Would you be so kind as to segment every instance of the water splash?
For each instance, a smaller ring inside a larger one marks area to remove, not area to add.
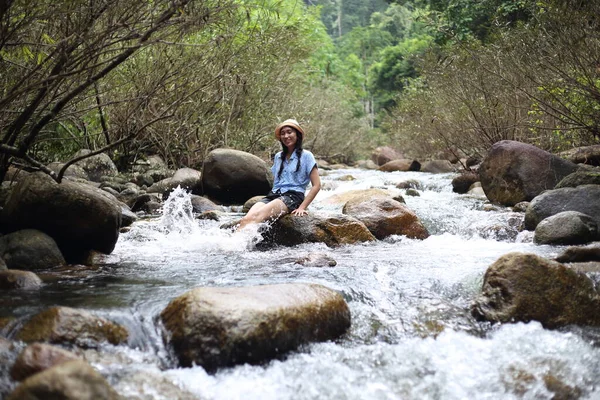
[[[190,194],[178,185],[171,193],[165,202],[162,211],[162,215],[160,223],[168,232],[189,233],[193,233],[196,231],[197,225],[193,215],[193,208]]]

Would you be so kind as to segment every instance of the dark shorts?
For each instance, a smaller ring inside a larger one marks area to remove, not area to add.
[[[299,192],[293,191],[288,191],[284,193],[277,193],[271,192],[264,198],[260,201],[266,204],[276,199],[280,199],[287,207],[290,212],[298,208],[304,200],[304,194]]]

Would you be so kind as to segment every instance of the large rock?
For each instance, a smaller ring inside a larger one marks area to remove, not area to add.
[[[76,164],[72,164],[65,170],[64,177],[69,178],[81,179],[85,180],[89,180],[89,177],[86,171],[80,166]],[[65,164],[57,162],[54,162],[47,165],[48,168],[58,174]]]
[[[201,172],[190,168],[179,168],[172,177],[164,179],[152,185],[147,191],[149,193],[157,193],[161,194],[163,198],[167,198],[172,191],[179,186],[184,189],[197,193],[201,192],[201,187],[202,183]]]
[[[541,221],[551,216],[564,211],[576,211],[592,216],[600,226],[600,185],[584,185],[573,188],[569,187],[546,191],[532,200],[527,208],[525,216],[525,228],[528,230],[534,230]]]
[[[534,237],[534,242],[538,244],[570,245],[579,244],[585,244],[600,238],[598,234],[598,225],[593,218],[585,214],[575,211],[564,211],[549,217],[541,221],[536,227]]]
[[[17,381],[21,381],[35,374],[43,371],[56,365],[69,361],[80,359],[81,357],[71,352],[56,346],[42,343],[35,343],[26,347],[18,356],[10,372],[12,378]]]
[[[400,160],[393,160],[386,163],[380,166],[378,170],[386,172],[405,171],[420,171],[421,165],[417,160],[398,159]]]
[[[600,185],[600,169],[595,169],[593,170],[585,170],[577,171],[573,173],[568,175],[558,182],[554,189],[566,187],[575,187],[583,185],[591,184]]]
[[[56,344],[74,344],[80,347],[96,347],[102,342],[108,342],[115,345],[125,342],[129,336],[126,329],[120,325],[93,314],[88,311],[66,307],[51,307],[34,316],[23,325],[16,338],[28,343],[37,342],[46,342]]]
[[[452,183],[453,191],[460,194],[464,194],[468,192],[471,187],[475,182],[479,182],[479,176],[476,172],[468,171],[463,173],[462,173],[453,178]]]
[[[342,212],[355,218],[364,223],[372,234],[378,239],[382,239],[391,235],[404,235],[410,238],[423,239],[427,238],[429,234],[427,230],[418,218],[414,212],[410,210],[407,206],[389,197],[375,197],[377,198],[365,199],[356,198],[347,202],[344,206]]]
[[[586,246],[575,246],[569,247],[556,257],[556,261],[563,263],[584,262],[593,262],[597,261],[600,262],[600,242],[596,242],[590,244]]]
[[[371,159],[376,165],[381,166],[393,160],[403,159],[405,157],[401,153],[388,146],[384,146],[382,147],[378,147],[373,151],[371,155]]]
[[[10,394],[7,400],[40,400],[44,399],[69,400],[118,400],[119,396],[102,375],[86,362],[79,360],[74,360],[57,365],[42,372],[34,375],[25,380]]]
[[[596,166],[600,166],[600,145],[592,145],[590,146],[580,147],[561,154],[565,158],[574,163],[581,164],[586,164]]]
[[[109,254],[116,246],[122,219],[121,209],[115,201],[109,198],[110,194],[88,185],[65,181],[59,184],[43,173],[34,173],[19,181],[13,190],[2,212],[3,220],[13,231],[30,228],[40,230],[48,234],[55,240],[67,262],[76,263],[86,259],[91,250]]]
[[[64,265],[66,262],[54,239],[43,232],[33,229],[25,229],[0,237],[0,255],[6,263],[7,268],[27,271],[43,269]]]
[[[322,201],[325,203],[332,204],[337,204],[342,205],[352,200],[356,200],[367,201],[374,198],[384,198],[393,197],[392,193],[386,190],[382,189],[374,188],[370,189],[352,190],[333,195]]]
[[[168,332],[169,340],[182,366],[190,366],[195,362],[210,371],[226,366],[242,363],[259,363],[294,349],[306,342],[332,340],[345,333],[350,325],[350,312],[342,296],[335,291],[320,285],[298,283],[247,287],[215,288],[207,287],[195,289],[173,300],[161,313],[161,319]]]
[[[220,206],[216,204],[210,200],[204,197],[196,195],[191,195],[190,198],[193,210],[193,212],[202,213],[208,211],[225,211],[224,207]]]
[[[94,155],[79,161],[76,164],[84,169],[91,181],[100,182],[102,177],[111,176],[115,176],[119,173],[114,163],[108,155],[104,153],[99,153],[101,154]],[[82,149],[73,158],[91,153],[91,151],[87,149]]]
[[[0,290],[9,290],[13,289],[28,290],[32,290],[39,289],[42,285],[42,281],[34,272],[10,269],[12,270],[8,270],[0,271]]]
[[[453,165],[449,160],[430,160],[425,162],[421,164],[420,171],[423,172],[438,174],[442,173],[446,173],[455,172],[456,168]]]
[[[358,220],[350,216],[344,215],[330,216],[326,217],[310,214],[298,217],[299,216],[286,215],[275,222],[265,236],[265,243],[268,243],[286,246],[293,246],[304,243],[324,243],[328,246],[333,247],[346,244],[353,244],[361,242],[366,242],[375,240],[375,238],[364,224]]]
[[[249,153],[228,149],[217,149],[210,152],[204,162],[202,174],[202,183],[205,195],[225,204],[242,204],[251,197],[258,195],[264,195],[269,192],[272,186],[273,179],[271,171],[263,160]]]
[[[489,267],[485,274],[482,291],[472,307],[472,313],[477,319],[495,322],[527,322],[534,320],[541,322],[546,328],[555,328],[571,324],[599,326],[600,322],[600,296],[593,281],[583,274],[574,271],[557,262],[548,260],[533,254],[510,253],[501,257]]]
[[[578,166],[566,160],[531,145],[514,141],[505,140],[495,143],[492,147],[478,170],[482,186],[488,199],[492,202],[508,206],[512,206],[522,201],[529,201],[545,190],[551,189],[564,177],[577,170]]]

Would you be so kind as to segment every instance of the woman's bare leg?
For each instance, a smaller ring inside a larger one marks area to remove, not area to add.
[[[288,207],[279,198],[266,204],[261,202],[254,204],[245,216],[241,220],[238,229],[243,228],[249,224],[254,223],[260,223],[269,220],[275,220],[289,212]]]

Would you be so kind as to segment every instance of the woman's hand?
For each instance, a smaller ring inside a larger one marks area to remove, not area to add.
[[[307,215],[307,211],[306,210],[302,208],[298,208],[298,209],[292,211],[291,214],[297,216],[302,216]]]

